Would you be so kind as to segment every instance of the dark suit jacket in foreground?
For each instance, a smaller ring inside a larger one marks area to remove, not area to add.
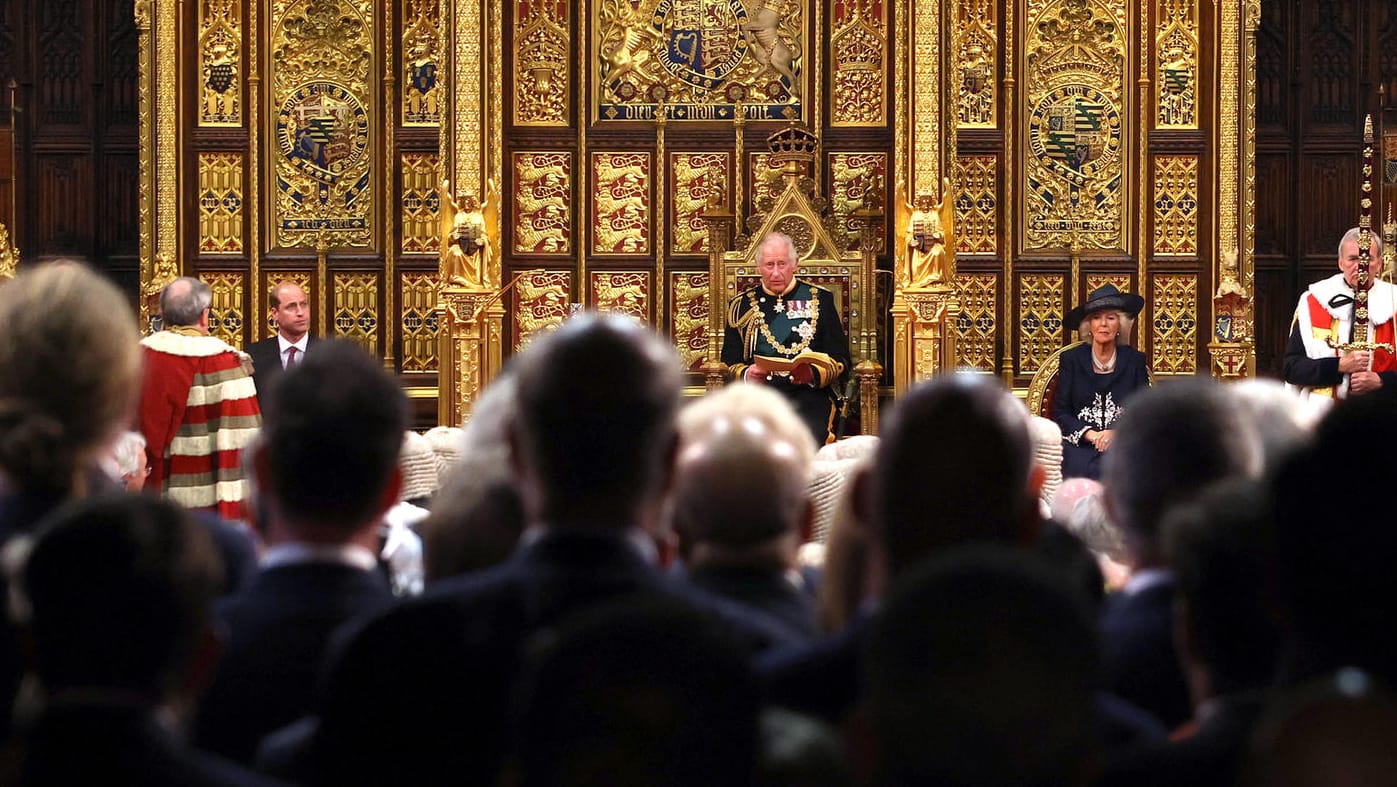
[[[18,782],[4,781],[30,787],[83,787],[87,785],[141,785],[145,787],[222,787],[270,785],[274,782],[212,756],[184,748],[156,720],[151,710],[130,705],[89,703],[51,708],[39,717],[25,735]]]
[[[195,745],[240,762],[251,763],[261,737],[309,713],[315,685],[332,632],[348,621],[378,612],[394,601],[383,575],[336,563],[296,563],[261,570],[245,592],[222,603],[217,611],[229,634],[225,653],[212,684],[201,702],[195,726]]]
[[[260,406],[263,402],[261,398],[268,389],[274,379],[284,371],[281,360],[278,336],[274,335],[252,343],[244,348],[253,360],[254,370],[254,381]],[[317,336],[308,336],[306,353],[318,342]]]
[[[490,570],[445,581],[420,598],[399,605],[356,628],[330,665],[317,706],[317,723],[303,750],[288,758],[284,752],[263,752],[291,766],[288,776],[317,784],[492,784],[510,740],[507,720],[524,648],[532,635],[600,602],[657,594],[686,599],[723,619],[736,636],[754,649],[782,643],[783,628],[756,613],[702,595],[662,575],[620,534],[553,530],[523,547],[505,564]]]
[[[1188,720],[1191,712],[1187,689],[1173,643],[1173,611],[1174,583],[1172,579],[1129,595],[1118,593],[1108,596],[1101,622],[1102,664],[1105,689],[1154,715],[1172,729]]]

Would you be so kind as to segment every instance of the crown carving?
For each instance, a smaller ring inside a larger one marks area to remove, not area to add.
[[[774,168],[784,168],[788,163],[796,165],[802,170],[813,164],[818,146],[818,137],[806,128],[798,125],[792,125],[771,134],[767,138],[767,145],[770,152],[769,164]]]

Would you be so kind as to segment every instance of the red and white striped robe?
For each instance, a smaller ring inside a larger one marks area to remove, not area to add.
[[[142,339],[145,364],[138,428],[146,438],[151,474],[146,485],[187,508],[211,510],[228,519],[246,519],[242,502],[248,497],[242,464],[241,450],[252,442],[262,424],[253,379],[241,365],[239,352],[219,339],[187,328],[172,328]]]

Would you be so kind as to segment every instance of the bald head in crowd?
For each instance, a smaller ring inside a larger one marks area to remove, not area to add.
[[[570,319],[553,332],[535,342],[517,365],[518,411],[511,430],[511,445],[527,517],[532,524],[611,529],[653,524],[658,516],[660,497],[672,471],[676,439],[675,417],[680,401],[682,378],[680,362],[673,348],[652,331],[632,319],[617,315],[584,314]]]
[[[809,520],[812,511],[806,488],[816,447],[811,434],[783,396],[762,387],[734,385],[700,399],[682,412],[679,419],[681,442],[675,485],[671,493],[672,523],[681,540],[681,549],[689,560],[736,558],[737,554],[758,551],[767,556],[796,550],[802,526]]]
[[[951,374],[920,385],[899,401],[883,430],[873,473],[872,520],[892,576],[944,548],[969,542],[986,541],[1012,544],[1032,541],[1037,521],[1037,492],[1043,473],[1033,462],[1026,412],[1020,403],[994,379],[982,375]]]

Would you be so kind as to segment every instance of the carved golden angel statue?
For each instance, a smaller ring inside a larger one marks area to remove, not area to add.
[[[494,234],[497,226],[500,198],[495,180],[489,179],[484,202],[479,202],[473,194],[464,195],[460,205],[456,202],[447,179],[439,185],[443,241],[441,261],[441,277],[444,284],[471,288],[487,288],[491,286],[493,260],[498,241]]]
[[[941,202],[933,202],[935,196],[928,194],[918,194],[913,203],[908,203],[905,196],[901,197],[895,230],[906,246],[906,262],[898,266],[899,285],[904,289],[925,289],[934,285],[948,285],[955,276],[954,255],[954,204],[950,179],[943,178]],[[898,194],[905,195],[905,184],[899,181]]]
[[[0,282],[8,281],[17,275],[20,256],[19,250],[14,247],[11,241],[8,228],[0,223]]]

